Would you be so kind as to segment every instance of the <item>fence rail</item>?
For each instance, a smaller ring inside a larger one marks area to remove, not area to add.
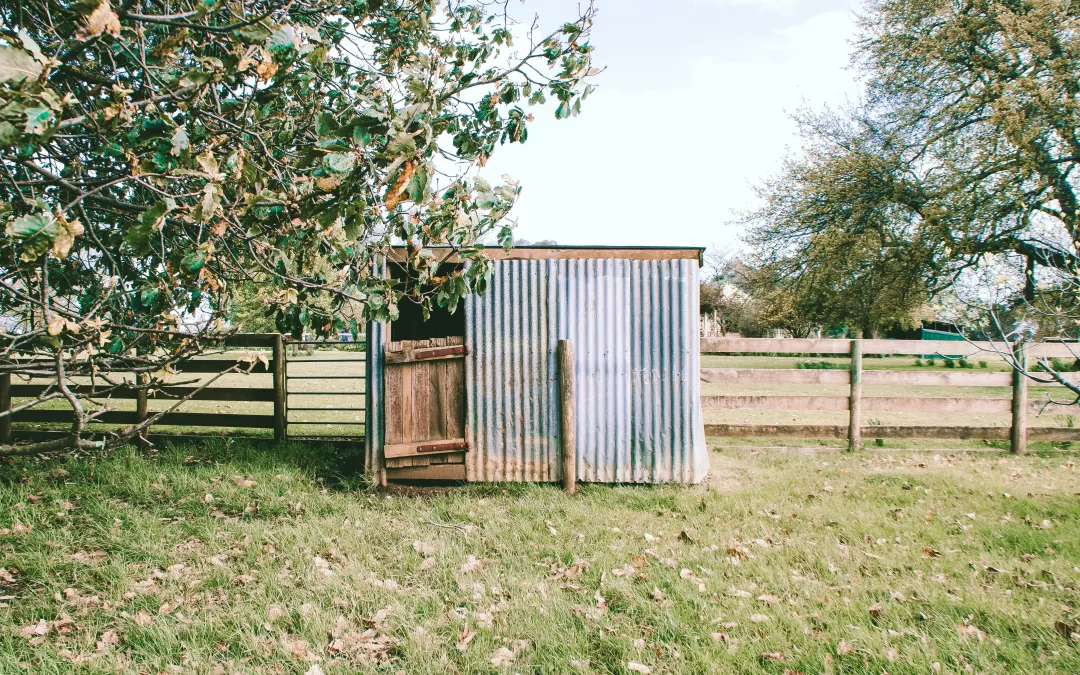
[[[886,439],[961,439],[1010,440],[1013,452],[1025,452],[1027,440],[1052,441],[1080,441],[1080,428],[1027,427],[1027,414],[1076,412],[1077,407],[1027,399],[1028,379],[1011,372],[913,372],[864,369],[863,354],[881,355],[942,356],[948,358],[972,357],[981,354],[1002,354],[1003,345],[966,341],[703,338],[700,345],[702,354],[831,355],[851,357],[849,369],[810,370],[753,368],[703,368],[700,375],[703,382],[726,384],[812,384],[848,386],[848,395],[721,395],[701,397],[703,409],[814,411],[848,411],[850,420],[846,426],[820,425],[706,424],[706,435],[721,437],[767,437],[848,438],[850,449],[859,449],[863,436]],[[979,413],[1011,414],[1010,426],[891,426],[862,424],[862,412]],[[1012,398],[919,397],[911,396],[863,396],[862,385],[970,387],[1010,387]],[[1061,343],[1042,343],[1023,348],[1015,357],[1026,366],[1029,358],[1076,358],[1080,345]],[[1080,382],[1080,373],[1063,373],[1068,382]]]
[[[136,400],[135,411],[108,411],[95,418],[96,423],[129,425],[143,422],[154,414],[147,406],[150,400],[177,400],[191,395],[191,400],[233,402],[273,402],[273,414],[239,414],[184,412],[177,411],[162,415],[154,424],[181,427],[203,427],[273,429],[275,440],[283,440],[287,434],[286,416],[285,357],[282,336],[275,334],[238,334],[225,340],[224,347],[269,349],[271,354],[266,364],[257,361],[248,371],[253,374],[271,374],[270,386],[246,387],[207,387],[198,392],[198,386],[168,386],[152,391],[130,386],[107,388],[81,384],[73,384],[73,389],[82,394],[93,395],[96,390],[113,399]],[[0,441],[9,442],[12,437],[11,423],[66,424],[73,420],[73,411],[62,409],[35,409],[22,410],[0,419]],[[196,358],[178,362],[172,369],[181,374],[217,374],[237,365],[237,358],[217,355],[207,358]],[[13,384],[10,375],[0,378],[0,408],[10,411],[13,399],[36,398],[49,389],[47,384]]]

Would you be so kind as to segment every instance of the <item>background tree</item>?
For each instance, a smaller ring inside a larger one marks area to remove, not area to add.
[[[1078,219],[1077,164],[1080,159],[1080,32],[1080,6],[1067,0],[978,0],[961,4],[945,0],[872,0],[860,20],[861,35],[855,60],[867,83],[863,102],[842,114],[802,115],[806,152],[763,188],[769,204],[752,219],[754,240],[764,261],[810,261],[796,276],[810,278],[809,266],[823,273],[836,259],[809,256],[814,240],[823,236],[861,239],[873,232],[880,242],[866,241],[867,250],[895,251],[890,269],[899,270],[933,294],[952,288],[972,290],[964,298],[977,306],[1017,306],[1015,302],[987,303],[991,287],[962,283],[965,277],[982,278],[978,270],[994,268],[993,289],[1014,288],[1030,316],[1064,328],[1076,315]],[[997,335],[1020,334],[1006,328]]]
[[[0,448],[0,454],[102,446],[85,438],[86,425],[110,407],[109,387],[132,386],[131,373],[150,376],[143,386],[160,387],[160,372],[181,359],[219,344],[235,286],[258,283],[279,331],[298,336],[305,329],[324,336],[342,327],[336,309],[348,302],[369,318],[393,318],[402,299],[454,308],[465,293],[482,289],[491,268],[480,241],[491,232],[506,246],[513,240],[505,218],[520,189],[510,180],[494,186],[474,175],[501,143],[526,141],[531,117],[522,106],[553,102],[558,119],[576,114],[589,91],[591,7],[547,36],[528,31],[518,40],[502,3],[419,0],[297,0],[286,4],[255,0],[122,3],[29,0],[0,5],[0,202],[6,234],[0,241],[0,312],[17,325],[3,334],[1,373],[52,378],[54,384],[37,402],[64,398],[76,414],[68,437],[50,442]],[[405,265],[412,275],[403,288],[376,273],[394,240],[408,243]],[[440,278],[434,245],[446,246],[472,264]],[[90,401],[69,384],[86,376],[98,384],[98,396]],[[143,424],[111,435],[116,444],[146,428]]]

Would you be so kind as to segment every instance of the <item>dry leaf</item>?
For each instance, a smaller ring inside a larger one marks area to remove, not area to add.
[[[490,662],[495,668],[500,668],[508,664],[514,660],[515,656],[512,651],[504,647],[500,647],[493,652],[490,658]]]
[[[837,647],[837,654],[840,656],[848,655],[852,652],[852,648],[849,643],[846,642],[846,640],[841,640]]]
[[[772,661],[784,661],[784,656],[782,652],[771,652],[769,653],[764,653],[760,656],[763,660]]]
[[[651,672],[651,668],[647,665],[632,661],[628,662],[626,667],[628,671],[639,673],[642,675],[649,675]]]
[[[769,594],[763,594],[758,596],[758,600],[768,605],[774,605],[780,603],[780,598],[777,596]]]
[[[85,41],[92,37],[105,33],[115,37],[120,35],[120,24],[118,15],[111,9],[109,0],[102,0],[86,19],[86,24],[78,32],[78,39]]]
[[[771,621],[771,617],[767,615],[755,613],[750,616],[750,620],[755,623],[763,623]]]
[[[385,202],[387,210],[392,209],[404,199],[407,186],[411,180],[417,168],[417,163],[410,161],[403,165],[395,181],[388,189],[385,198]]]
[[[96,647],[99,652],[109,647],[118,645],[120,641],[119,635],[116,630],[111,629],[104,632],[98,639],[96,643]]]
[[[476,635],[476,632],[471,630],[466,626],[465,630],[461,632],[459,640],[456,646],[458,651],[465,652],[468,648],[469,643],[473,640]]]

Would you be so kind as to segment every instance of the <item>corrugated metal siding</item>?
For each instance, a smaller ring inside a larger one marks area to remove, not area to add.
[[[591,482],[696,482],[706,477],[708,461],[699,402],[698,267],[695,260],[632,261],[607,259],[603,260],[497,260],[488,294],[466,299],[466,343],[471,351],[466,363],[467,417],[470,451],[465,457],[470,481],[554,481],[559,479],[559,427],[555,348],[558,339],[574,340],[577,384],[578,479]]]

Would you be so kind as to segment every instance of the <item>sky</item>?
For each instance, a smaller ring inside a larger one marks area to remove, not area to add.
[[[858,76],[849,66],[859,0],[672,0],[662,3],[644,0],[595,0],[598,11],[593,32],[594,64],[606,70],[594,78],[598,88],[586,101],[579,117],[556,121],[551,110],[537,111],[526,143],[498,147],[482,174],[492,180],[506,173],[522,184],[523,192],[510,218],[518,220],[517,238],[581,245],[704,246],[739,250],[741,229],[733,220],[758,203],[753,187],[777,172],[786,153],[799,147],[796,125],[789,116],[800,108],[836,107],[859,96]],[[510,8],[525,20],[537,13],[543,25],[574,17],[579,3],[565,0],[528,0]]]

